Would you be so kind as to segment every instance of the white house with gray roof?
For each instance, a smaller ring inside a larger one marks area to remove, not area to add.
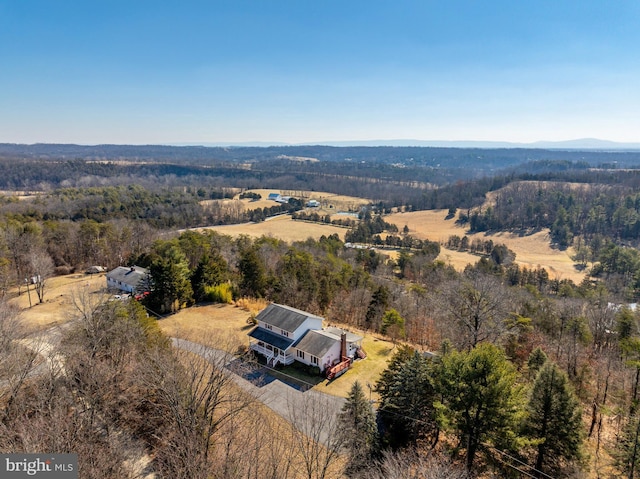
[[[322,328],[323,318],[291,307],[272,303],[256,317],[257,327],[249,333],[250,343],[250,348],[265,357],[269,366],[280,364],[288,365],[296,361],[309,365],[317,366],[322,372],[343,361],[343,349],[346,356],[353,360],[361,349],[361,337],[334,327]]]
[[[147,269],[135,266],[127,267],[120,266],[108,272],[106,276],[107,286],[108,289],[113,289],[132,294],[149,290],[148,289],[148,281],[149,273]]]

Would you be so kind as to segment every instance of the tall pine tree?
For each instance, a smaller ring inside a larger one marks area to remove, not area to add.
[[[349,463],[347,467],[347,473],[351,475],[362,469],[368,462],[377,449],[378,445],[378,438],[375,414],[371,405],[367,399],[360,383],[356,380],[353,384],[346,402],[341,411],[340,416],[343,438],[349,453]]]
[[[527,418],[524,429],[525,434],[537,444],[535,461],[536,477],[540,477],[540,471],[552,474],[559,474],[563,464],[581,457],[581,448],[584,435],[581,416],[580,404],[573,391],[566,375],[554,362],[547,361],[543,366],[537,376],[530,394],[527,409]]]
[[[466,451],[466,468],[471,470],[480,445],[487,442],[499,447],[507,447],[517,440],[516,427],[518,416],[519,389],[516,384],[516,372],[514,367],[507,359],[503,351],[493,344],[483,343],[468,352],[450,351],[442,357],[438,385],[438,389],[443,401],[437,403],[440,423],[458,436],[461,445]]]
[[[435,392],[432,375],[431,359],[426,358],[418,352],[414,352],[411,357],[398,368],[385,391],[381,391],[379,413],[384,429],[384,442],[395,449],[411,445],[415,445],[420,441],[427,441],[431,446],[436,443],[439,430],[436,423],[434,406]]]

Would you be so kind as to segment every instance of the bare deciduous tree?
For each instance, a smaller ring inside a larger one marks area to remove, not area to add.
[[[332,397],[307,391],[300,401],[288,401],[288,418],[292,427],[292,435],[301,457],[302,467],[301,474],[308,479],[324,479],[328,477],[336,477],[334,468],[338,466],[344,445],[344,434],[340,434],[341,424],[338,415],[340,407]]]
[[[362,479],[468,479],[472,476],[462,468],[456,466],[446,459],[438,456],[432,453],[422,454],[410,449],[396,453],[388,451],[383,454],[381,461],[362,474]]]
[[[506,289],[495,277],[478,273],[473,273],[460,280],[447,283],[443,289],[441,305],[444,312],[455,321],[459,329],[458,333],[460,347],[470,350],[480,342],[489,341],[497,341],[506,330],[505,320],[508,316],[510,303]]]
[[[46,250],[43,248],[38,248],[29,253],[29,259],[30,275],[31,280],[35,285],[35,289],[40,303],[44,302],[45,287],[47,279],[51,277],[54,271],[54,265],[53,261]]]
[[[18,394],[37,364],[39,347],[37,341],[33,341],[30,348],[21,343],[27,335],[27,331],[20,319],[18,309],[4,301],[0,301],[0,425],[12,413],[12,409],[17,402]]]
[[[167,477],[180,478],[209,478],[212,466],[211,461],[215,436],[222,427],[236,418],[238,414],[251,406],[255,400],[251,395],[237,387],[233,381],[232,374],[226,367],[231,358],[228,354],[202,346],[194,345],[193,351],[178,351],[172,356],[161,355],[157,357],[153,366],[147,373],[147,380],[150,388],[154,389],[156,401],[154,409],[169,420],[164,429],[156,432],[159,443],[159,449],[156,455],[156,465],[160,472]]]

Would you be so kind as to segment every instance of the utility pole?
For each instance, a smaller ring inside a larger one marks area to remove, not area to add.
[[[32,304],[30,294],[30,290],[29,285],[30,283],[29,278],[25,278],[25,281],[27,288],[28,295],[30,308],[32,307]]]

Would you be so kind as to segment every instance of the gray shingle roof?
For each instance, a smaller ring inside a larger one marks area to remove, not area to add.
[[[363,337],[336,327],[330,327],[324,328],[323,332],[328,335],[333,335],[335,338],[340,339],[343,332],[347,335],[346,339],[348,343],[351,343],[359,341],[363,339]]]
[[[272,303],[257,315],[256,319],[264,322],[273,326],[292,333],[303,324],[306,319],[310,317],[322,320],[322,318],[294,308],[274,303]]]
[[[319,358],[323,357],[336,342],[336,339],[328,335],[322,334],[322,332],[313,330],[310,330],[294,344],[294,347],[311,355]]]
[[[124,267],[120,266],[107,273],[107,278],[126,284],[134,288],[138,287],[143,279],[147,277],[148,273],[147,269],[135,266],[131,267]]]
[[[262,341],[266,343],[276,347],[281,350],[285,351],[294,341],[269,331],[261,327],[257,327],[247,335],[257,340]]]

